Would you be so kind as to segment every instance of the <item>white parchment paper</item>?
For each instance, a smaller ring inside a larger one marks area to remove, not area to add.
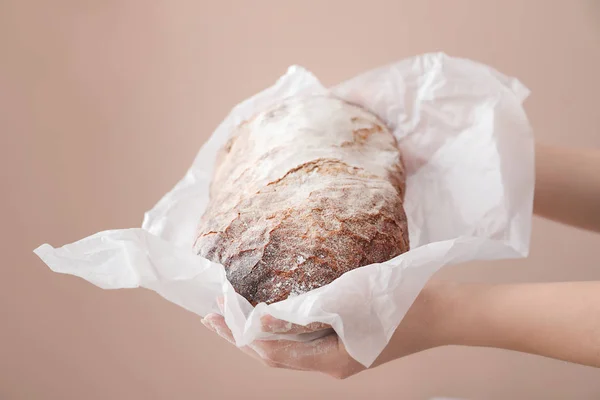
[[[350,355],[368,367],[381,352],[416,297],[432,274],[442,266],[474,260],[525,257],[528,252],[531,224],[534,181],[534,150],[532,132],[522,105],[529,91],[515,79],[507,77],[485,65],[436,53],[422,55],[368,72],[330,89],[325,89],[314,75],[300,67],[293,67],[271,87],[235,107],[202,148],[184,178],[146,214],[141,228],[101,232],[60,248],[43,245],[34,251],[53,271],[79,276],[104,289],[145,287],[200,316],[219,311],[216,301],[220,296],[225,298],[224,317],[240,347],[258,338],[276,338],[260,332],[260,317],[265,314],[302,325],[317,321],[330,324],[343,341]],[[197,224],[208,202],[208,190],[216,154],[236,125],[279,100],[303,92],[328,92],[366,107],[387,121],[399,141],[407,169],[407,189],[405,203],[412,250],[387,262],[363,267],[349,272],[327,286],[271,305],[259,304],[254,308],[232,289],[222,266],[195,255],[191,250]]]

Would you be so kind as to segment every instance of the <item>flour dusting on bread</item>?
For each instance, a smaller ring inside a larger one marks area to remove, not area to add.
[[[262,302],[271,303],[315,289],[331,282],[346,272],[358,267],[386,261],[408,250],[408,232],[403,205],[405,178],[399,151],[394,136],[379,118],[365,109],[329,96],[301,96],[287,99],[240,125],[219,156],[211,187],[209,206],[201,219],[194,248],[199,255],[224,265],[228,278],[238,293],[254,304]]]

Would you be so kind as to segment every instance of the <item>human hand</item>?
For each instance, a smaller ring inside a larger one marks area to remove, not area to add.
[[[257,340],[240,350],[270,367],[319,372],[338,379],[344,379],[367,369],[353,358],[347,352],[343,343],[335,333],[307,342],[300,342],[288,340]],[[397,329],[391,341],[371,368],[400,357],[436,346],[438,342],[434,334],[436,324],[435,299],[440,289],[440,284],[429,283],[420,294]],[[317,331],[330,327],[319,323],[300,326],[276,319],[270,316],[266,316],[261,319],[262,331],[280,334],[297,334]],[[211,314],[202,320],[205,326],[231,343],[235,344],[234,338],[223,317],[217,314]]]
[[[408,355],[438,346],[454,345],[492,347],[530,353],[596,367],[600,366],[600,282],[577,282],[491,285],[487,284],[459,284],[431,282],[425,286],[400,324],[386,347],[371,368]],[[366,369],[347,353],[343,344],[335,333],[309,342],[297,342],[285,340],[269,341],[257,341],[241,349],[271,367],[322,372],[332,377],[344,379]],[[312,324],[306,327],[297,326],[265,316],[262,322],[263,330],[267,332],[296,334],[322,329],[326,326]],[[233,343],[233,337],[222,316],[211,314],[202,321],[207,327]]]
[[[359,372],[365,368],[347,353],[343,344],[336,334],[332,334],[307,342],[300,342],[289,340],[257,340],[249,345],[239,349],[269,367],[308,371],[317,371],[339,379],[345,378]],[[286,332],[280,332],[290,324],[266,316],[262,321],[262,331],[283,334],[293,334],[304,333],[313,331],[310,327],[294,326]],[[211,314],[202,320],[205,326],[231,343],[235,344],[233,336],[221,315]]]

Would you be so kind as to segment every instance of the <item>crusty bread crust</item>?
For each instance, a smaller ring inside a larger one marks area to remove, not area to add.
[[[229,280],[237,292],[254,305],[261,302],[272,303],[328,284],[346,272],[359,267],[388,260],[409,250],[407,222],[403,207],[405,176],[396,139],[383,122],[365,109],[328,96],[291,97],[239,126],[219,156],[211,186],[210,203],[200,222],[194,249],[201,256],[224,265]]]

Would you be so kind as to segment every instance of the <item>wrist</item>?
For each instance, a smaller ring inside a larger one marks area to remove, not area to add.
[[[461,325],[457,321],[460,312],[462,300],[461,288],[463,285],[457,283],[441,281],[434,281],[427,285],[424,295],[427,303],[427,312],[429,323],[429,327],[427,330],[428,341],[431,348],[457,344],[457,337],[461,334],[455,330]]]
[[[471,303],[470,294],[474,285],[468,285],[432,280],[421,291],[395,332],[388,345],[372,366],[376,367],[398,358],[433,348],[447,345],[462,344],[468,331],[468,323],[465,317]]]
[[[431,295],[432,315],[432,343],[437,347],[451,345],[477,345],[479,328],[483,325],[487,325],[485,317],[480,311],[485,308],[486,296],[488,285],[480,284],[473,284],[444,282],[438,283]]]

